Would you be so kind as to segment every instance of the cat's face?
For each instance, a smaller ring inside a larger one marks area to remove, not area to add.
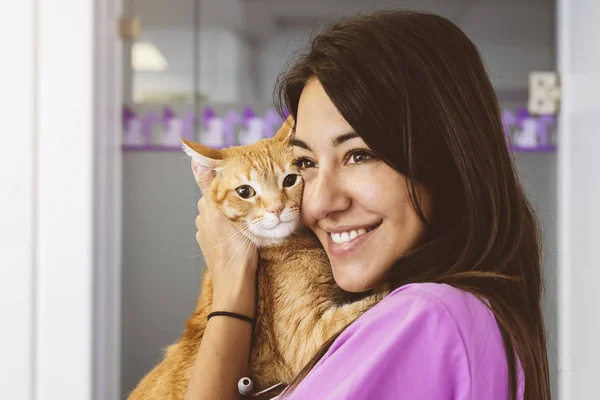
[[[233,147],[221,150],[215,150],[190,142],[184,142],[184,150],[191,156],[196,167],[212,169],[217,173],[210,186],[211,199],[223,214],[228,219],[248,238],[260,247],[278,244],[298,230],[302,223],[300,208],[302,196],[302,180],[293,164],[293,153],[288,138],[289,129],[285,124],[274,138],[262,140],[252,145]]]

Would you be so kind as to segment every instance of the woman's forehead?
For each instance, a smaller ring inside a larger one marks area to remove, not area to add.
[[[332,146],[338,137],[344,135],[353,134],[354,130],[337,109],[326,94],[319,81],[314,81],[307,85],[303,91],[300,99],[294,134],[294,139],[304,143],[329,142]]]

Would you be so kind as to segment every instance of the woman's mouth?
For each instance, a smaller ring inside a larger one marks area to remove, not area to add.
[[[331,238],[334,243],[339,244],[347,243],[364,234],[372,230],[378,226],[368,228],[361,228],[356,230],[352,230],[344,232],[340,232],[338,233],[334,232],[329,234]]]
[[[379,224],[373,226],[362,228],[352,229],[345,231],[330,232],[328,235],[329,252],[331,256],[338,257],[346,255],[359,247],[371,237],[374,230],[375,230],[381,225]]]

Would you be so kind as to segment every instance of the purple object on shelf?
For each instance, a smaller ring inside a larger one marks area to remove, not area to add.
[[[188,111],[182,122],[182,138],[188,140],[193,140],[193,135],[195,126],[195,122],[196,120],[194,111]]]
[[[145,138],[147,143],[150,143],[152,140],[153,127],[155,123],[159,122],[159,118],[157,114],[151,111],[142,119],[141,127],[141,131]]]
[[[225,141],[225,147],[233,146],[235,143],[235,126],[242,122],[242,118],[238,111],[234,110],[230,110],[225,116],[223,120],[223,134]]]
[[[217,115],[214,110],[214,109],[210,107],[206,107],[203,112],[202,120],[202,124],[207,125],[212,119],[217,117]]]
[[[242,112],[242,121],[243,125],[247,127],[250,120],[256,117],[256,113],[251,107],[245,106]]]
[[[515,122],[519,128],[522,128],[522,126],[525,120],[529,119],[531,116],[527,110],[527,109],[521,107],[517,109],[516,113]]]
[[[539,141],[539,146],[545,146],[549,145],[549,136],[548,134],[549,126],[555,123],[555,119],[554,116],[548,115],[541,115],[537,120],[537,134]]]
[[[523,125],[526,120],[531,119],[535,120],[535,125],[536,135],[538,139],[538,143],[539,147],[544,148],[549,145],[552,146],[549,142],[549,137],[548,132],[549,126],[555,123],[555,117],[551,115],[542,115],[538,117],[533,116],[524,108],[522,107],[517,110],[517,114],[515,122],[519,128],[523,129]]]
[[[557,119],[552,115],[531,116],[524,107],[514,111],[502,110],[502,121],[508,138],[512,127],[516,127],[520,129],[526,128],[530,138],[532,130],[536,130],[537,144],[530,140],[520,146],[509,143],[509,148],[514,152],[524,152],[543,153],[556,152],[557,146],[551,143],[550,129]],[[179,146],[152,145],[152,137],[154,124],[159,123],[167,124],[171,119],[177,117],[171,108],[165,107],[161,115],[151,111],[145,116],[137,116],[132,107],[124,106],[122,110],[122,121],[126,129],[131,121],[140,121],[140,129],[144,139],[141,144],[127,144],[123,146],[123,151],[180,151]],[[236,110],[231,110],[224,116],[222,130],[218,124],[214,126],[224,138],[224,147],[235,145],[236,141],[236,127],[256,116],[254,112],[250,107],[246,107],[241,114]],[[273,110],[268,110],[262,118],[263,123],[262,134],[264,138],[272,137],[284,121],[280,115]],[[194,140],[193,136],[198,122],[195,111],[188,111],[182,121],[182,139]],[[206,123],[213,119],[218,117],[212,108],[206,107],[203,111],[202,121]],[[284,109],[284,119],[290,115],[289,110]]]
[[[516,122],[516,118],[513,112],[509,111],[503,111],[502,114],[502,121],[505,137],[506,135],[506,137],[508,141],[511,132],[511,128]]]
[[[132,108],[128,106],[125,106],[122,111],[122,121],[123,127],[125,127],[126,128],[131,121],[136,118],[136,115]]]
[[[176,117],[176,115],[174,111],[169,107],[164,107],[163,110],[162,117],[162,121],[161,121],[164,127],[167,128],[171,120]]]

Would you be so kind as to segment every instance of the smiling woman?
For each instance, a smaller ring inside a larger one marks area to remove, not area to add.
[[[399,390],[408,398],[548,399],[550,395],[545,332],[540,304],[542,285],[536,218],[518,180],[504,138],[498,102],[477,48],[456,25],[442,17],[420,12],[384,11],[340,20],[314,37],[306,50],[278,82],[278,98],[296,119],[294,151],[305,182],[302,209],[306,221],[327,251],[337,284],[350,291],[364,291],[385,284],[397,289],[383,302],[353,324],[363,334],[351,333],[352,326],[325,345],[288,391],[294,399],[314,393],[341,393],[331,374],[339,366],[362,382],[384,382],[377,366],[386,365]],[[352,354],[386,351],[399,350],[392,358],[371,358],[374,368],[365,373],[353,374]],[[443,355],[455,351],[454,341],[463,341],[465,348],[457,351],[472,363],[486,358],[495,362],[470,366],[469,373]],[[445,373],[414,361],[417,353],[426,354],[430,363],[447,367]],[[395,338],[379,336],[383,320],[394,321]],[[360,390],[366,398],[392,398],[394,391],[371,392]],[[445,312],[462,334],[453,336],[451,327],[445,328]],[[418,383],[425,375],[434,389],[425,389]],[[487,355],[469,353],[472,348],[486,348]],[[358,346],[339,346],[355,339]],[[446,341],[449,347],[433,349]]]
[[[288,109],[294,121],[293,154],[304,183],[301,205],[302,216],[326,252],[336,285],[345,290],[365,295],[389,291],[386,297],[325,342],[282,394],[284,399],[433,399],[548,400],[550,396],[545,330],[540,305],[542,282],[536,220],[517,177],[505,141],[498,102],[477,48],[456,25],[442,17],[421,12],[384,11],[341,19],[313,38],[303,55],[279,78],[277,92],[281,110]],[[250,334],[220,320],[220,326],[208,324],[213,334],[204,337],[193,374],[200,386],[190,385],[189,399],[224,398],[222,384],[232,389],[235,375],[246,366],[247,357],[232,354],[227,344],[248,343]],[[227,242],[226,234],[214,235],[210,205],[201,204],[197,238],[201,247]],[[243,270],[235,278],[252,288],[256,264],[241,256],[233,268]],[[212,274],[228,277],[231,268],[215,259],[208,262]],[[241,297],[234,291],[225,307],[244,307],[251,297]],[[225,285],[213,293],[229,293]],[[296,295],[289,293],[281,298],[294,300]],[[248,349],[238,346],[237,354]]]

